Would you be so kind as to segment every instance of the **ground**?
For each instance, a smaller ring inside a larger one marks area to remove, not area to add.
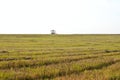
[[[0,80],[120,80],[120,35],[69,35],[23,35],[19,35],[15,34],[17,35],[0,35]]]

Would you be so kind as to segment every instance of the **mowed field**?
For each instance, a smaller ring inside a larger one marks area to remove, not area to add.
[[[120,80],[120,35],[0,35],[0,80]]]

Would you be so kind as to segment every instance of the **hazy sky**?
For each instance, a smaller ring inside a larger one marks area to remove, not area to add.
[[[63,34],[69,33],[73,34],[84,33],[120,33],[120,0],[0,0],[0,33],[40,33],[38,34],[45,33],[50,33],[51,28],[52,29],[55,29],[57,33],[65,33]]]

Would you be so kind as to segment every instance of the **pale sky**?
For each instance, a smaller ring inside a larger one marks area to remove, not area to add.
[[[79,34],[100,33],[117,34],[119,33],[120,35],[120,0],[0,0],[0,33],[3,34],[21,34],[19,33],[26,34],[30,34],[28,33],[35,34],[49,34],[51,29],[55,29],[58,34]]]

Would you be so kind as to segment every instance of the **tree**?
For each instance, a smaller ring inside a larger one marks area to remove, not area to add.
[[[56,34],[56,31],[55,30],[51,30],[51,34]]]

